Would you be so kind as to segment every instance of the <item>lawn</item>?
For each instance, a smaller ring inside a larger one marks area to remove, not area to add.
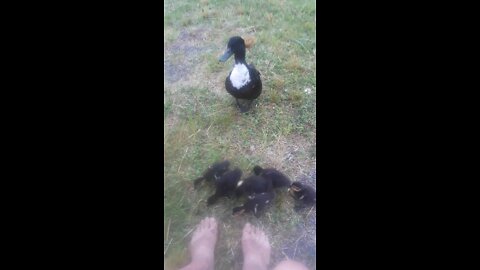
[[[241,229],[247,221],[264,229],[269,237],[272,248],[272,264],[286,258],[302,261],[311,269],[316,269],[315,251],[316,247],[316,208],[310,208],[297,212],[293,210],[294,203],[284,190],[277,190],[274,204],[258,219],[248,214],[233,219],[232,207],[242,205],[242,200],[222,198],[212,207],[206,207],[206,200],[214,191],[212,186],[204,185],[194,191],[192,180],[200,176],[207,167],[218,160],[228,159],[248,176],[255,165],[280,169],[292,179],[306,182],[316,187],[316,38],[316,10],[315,1],[282,1],[278,0],[262,1],[249,0],[241,1],[206,1],[166,0],[164,4],[164,166],[164,253],[166,269],[176,269],[188,261],[187,243],[196,224],[206,216],[215,216],[219,222],[219,238],[216,251],[216,269],[240,269],[242,261],[240,239]],[[248,63],[253,63],[262,75],[263,91],[250,113],[240,114],[234,99],[225,90],[224,82],[233,65],[233,57],[225,63],[219,63],[218,58],[224,51],[229,38],[236,35],[254,37],[256,41],[253,47],[247,50],[246,57]]]

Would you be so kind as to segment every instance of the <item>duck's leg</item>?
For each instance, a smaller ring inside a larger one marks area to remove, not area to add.
[[[235,98],[237,106],[240,108],[241,108],[241,106],[239,102],[238,98]]]
[[[240,108],[242,113],[244,113],[250,111],[253,101],[251,100],[246,101],[249,103],[244,106]]]
[[[239,108],[242,114],[243,113],[245,112],[248,111],[245,107],[241,105],[238,99],[236,97],[236,101],[237,105]]]
[[[251,109],[253,102],[253,100],[249,100],[247,112],[248,111]]]

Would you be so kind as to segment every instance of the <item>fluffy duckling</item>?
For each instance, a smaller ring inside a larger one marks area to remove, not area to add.
[[[253,212],[256,218],[260,217],[260,213],[274,198],[274,192],[270,191],[271,192],[266,192],[249,196],[246,202],[241,206],[233,208],[232,212],[234,216],[237,216],[245,212]]]
[[[209,166],[207,170],[202,174],[204,175],[194,180],[194,187],[197,188],[200,183],[204,180],[208,182],[211,182],[218,179],[229,169],[230,164],[231,163],[227,160],[224,161],[215,163],[213,165]]]
[[[272,181],[273,187],[275,188],[284,187],[288,187],[292,184],[291,183],[290,179],[285,175],[279,171],[273,168],[265,168],[265,169],[259,166],[255,166],[253,169],[254,174],[262,177],[271,181]]]
[[[259,97],[262,91],[262,82],[260,76],[260,72],[252,65],[247,64],[245,59],[246,49],[245,51],[246,45],[244,39],[238,36],[234,36],[229,39],[225,53],[219,58],[219,61],[224,62],[234,54],[235,62],[233,69],[227,77],[225,82],[225,86],[228,93],[235,97],[238,106],[243,113],[250,110],[253,100]],[[246,100],[249,102],[247,107],[240,105],[239,99]]]
[[[260,176],[253,175],[243,180],[238,182],[237,187],[235,192],[237,197],[241,196],[241,195],[245,194],[249,196],[253,194],[258,194],[271,191],[273,188],[272,181],[268,179],[264,178]]]
[[[307,185],[300,182],[293,182],[288,191],[288,192],[293,198],[299,202],[299,203],[296,207],[297,210],[306,206],[312,205],[316,204],[316,191],[311,187]]]
[[[216,202],[218,198],[225,196],[231,196],[234,192],[238,182],[242,175],[242,171],[238,168],[236,168],[232,171],[226,172],[225,174],[215,181],[216,189],[215,194],[209,197],[207,201],[207,205],[211,205],[215,203]]]

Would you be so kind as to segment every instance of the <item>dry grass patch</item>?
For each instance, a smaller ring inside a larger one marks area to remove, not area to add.
[[[291,55],[287,61],[285,65],[287,69],[288,69],[293,72],[296,72],[303,71],[303,68],[301,63],[297,55]]]
[[[295,106],[299,106],[301,104],[304,97],[304,93],[301,90],[295,89],[289,92],[288,93],[288,99],[291,103],[291,104]]]
[[[273,14],[272,13],[268,13],[265,15],[267,20],[270,22],[272,22],[273,18]]]
[[[272,85],[275,90],[280,91],[284,90],[285,84],[285,79],[277,75],[273,77],[271,81]]]
[[[237,8],[235,10],[235,14],[238,15],[243,15],[245,12],[244,8],[241,6],[237,6]]]

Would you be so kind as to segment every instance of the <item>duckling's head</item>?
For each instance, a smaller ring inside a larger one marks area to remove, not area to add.
[[[229,160],[225,160],[214,164],[209,167],[209,169],[213,169],[214,168],[220,172],[224,172],[228,170],[230,165],[230,161]]]
[[[293,182],[288,190],[288,193],[294,197],[296,197],[297,194],[304,189],[304,185],[300,182]]]
[[[242,39],[243,37],[245,43],[245,47],[248,49],[252,47],[254,44],[256,40],[254,36],[242,36]]]
[[[257,167],[256,165],[253,169],[253,171],[255,175],[259,175],[263,172],[263,168],[257,165]]]
[[[227,61],[234,53],[236,59],[243,59],[244,61],[245,55],[245,41],[239,36],[235,36],[230,38],[227,45],[227,49],[225,52],[219,59],[220,62],[224,62]]]

